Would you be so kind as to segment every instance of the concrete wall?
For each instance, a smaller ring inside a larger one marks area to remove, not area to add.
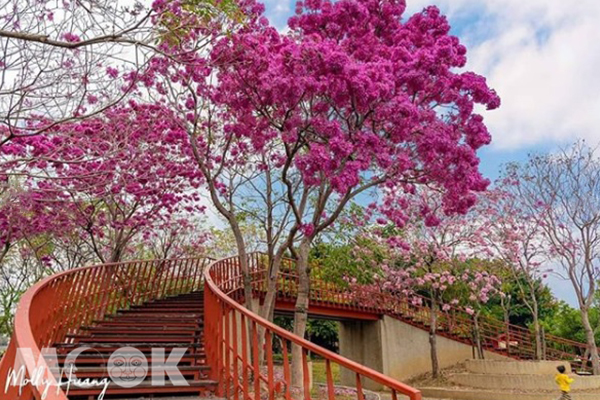
[[[517,388],[521,390],[542,391],[554,388],[556,385],[553,375],[516,375],[494,374],[468,374],[454,374],[449,377],[450,382],[462,386],[494,390],[500,390],[508,388]],[[574,382],[572,385],[572,390],[589,390],[600,389],[600,376],[574,376]]]
[[[560,365],[564,366],[567,374],[571,373],[571,367],[569,362],[559,361],[525,361],[503,360],[468,360],[466,364],[467,371],[476,374],[495,374],[518,375],[549,375],[554,376],[557,372],[556,368]]]
[[[558,398],[560,394],[555,391],[548,392],[530,393],[517,392],[510,390],[504,390],[500,392],[494,392],[470,389],[444,388],[420,388],[422,395],[426,398],[468,400],[552,400]],[[596,400],[600,399],[600,393],[582,393],[572,394],[572,398],[578,400]]]
[[[403,381],[431,371],[429,338],[428,332],[390,317],[384,316],[381,320],[372,322],[340,322],[340,354],[343,356],[381,372],[393,378]],[[459,342],[438,336],[438,357],[441,368],[445,368],[467,360],[473,357],[472,347]],[[342,370],[341,377],[343,384],[355,386],[355,376]],[[485,357],[489,359],[507,359],[506,357],[486,351]],[[367,388],[378,389],[377,385],[367,385]]]
[[[345,321],[340,323],[339,340],[340,355],[380,372],[384,371],[383,360],[383,354],[381,321]],[[341,368],[340,373],[340,377],[343,385],[356,387],[356,375],[348,370]],[[378,390],[382,387],[372,382],[362,382],[365,388],[371,390]]]

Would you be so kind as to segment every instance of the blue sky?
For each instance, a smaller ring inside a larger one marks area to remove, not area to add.
[[[407,16],[431,4],[437,5],[448,18],[454,32],[469,49],[469,61],[467,68],[487,77],[490,86],[497,90],[502,99],[502,107],[498,110],[484,114],[494,142],[481,152],[481,171],[494,181],[503,163],[526,160],[528,153],[553,151],[582,137],[592,144],[600,142],[600,80],[596,69],[600,66],[600,30],[596,28],[600,17],[600,0],[580,0],[573,2],[552,0],[407,0]],[[295,0],[266,0],[267,15],[272,24],[281,30],[285,29],[287,19],[293,14]],[[574,297],[569,283],[552,277],[549,283],[556,295],[573,304]]]

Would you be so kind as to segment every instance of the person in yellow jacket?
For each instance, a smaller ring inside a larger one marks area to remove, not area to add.
[[[570,391],[571,391],[570,386],[574,380],[565,373],[565,367],[561,365],[557,367],[558,373],[555,377],[555,380],[558,385],[560,390],[561,390],[562,394],[559,400],[571,400]]]

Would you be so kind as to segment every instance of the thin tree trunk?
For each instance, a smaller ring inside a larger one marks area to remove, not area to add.
[[[537,360],[541,360],[545,359],[545,352],[543,348],[543,333],[540,325],[539,314],[539,305],[537,295],[537,289],[534,282],[530,282],[529,289],[531,294],[529,303],[527,305],[531,312],[532,312],[534,329],[535,341],[535,355]]]
[[[533,314],[533,320],[535,339],[535,346],[536,360],[544,360],[543,343],[542,332],[537,311],[537,307],[534,307],[535,310]]]
[[[114,248],[111,254],[109,261],[109,263],[117,263],[121,261],[122,255],[122,247],[119,245]]]
[[[544,327],[542,325],[541,330],[542,348],[542,359],[545,360],[546,360],[547,349],[547,345],[545,331]]]
[[[584,330],[586,334],[586,338],[591,357],[592,367],[594,375],[600,375],[600,359],[598,353],[598,349],[595,340],[594,331],[591,326],[589,319],[588,309],[584,308],[580,308]]]
[[[294,320],[294,334],[303,339],[306,331],[308,316],[309,297],[310,293],[310,283],[308,259],[309,256],[310,244],[307,240],[303,240],[299,246],[298,253],[298,259],[296,265],[299,278],[298,293],[295,307]],[[302,387],[303,379],[302,348],[296,345],[292,345],[292,385],[296,387]]]
[[[230,225],[232,229],[236,243],[241,272],[243,277],[244,295],[245,307],[251,311],[254,311],[252,304],[253,295],[251,277],[250,273],[248,256],[243,235],[237,223],[232,223],[230,220]]]
[[[505,333],[506,349],[507,355],[511,356],[510,355],[511,350],[510,345],[511,340],[510,333],[510,315],[508,306],[507,306],[505,307],[504,308],[504,313]]]
[[[473,319],[474,323],[474,336],[477,353],[479,359],[484,359],[484,354],[482,345],[478,318],[479,316],[479,312],[478,312],[474,315]]]
[[[274,309],[277,292],[277,282],[281,266],[284,251],[279,251],[274,254],[272,259],[269,262],[269,268],[267,276],[267,290],[265,296],[264,302],[259,311],[260,316],[270,321],[272,321],[274,317]]]
[[[432,369],[432,378],[437,379],[439,375],[439,363],[437,351],[437,316],[438,308],[436,300],[432,299],[430,311],[430,327],[429,334],[430,354]]]
[[[264,302],[259,308],[258,312],[260,316],[270,321],[274,321],[274,315],[275,303],[278,289],[277,282],[281,264],[282,257],[278,253],[274,255],[272,251],[269,251],[268,258],[269,256],[269,266],[267,272],[267,284]],[[266,362],[265,358],[266,354],[264,350],[264,346],[260,345],[259,348],[259,359],[262,366]],[[260,339],[264,338],[265,332],[263,327],[259,326],[258,331]]]

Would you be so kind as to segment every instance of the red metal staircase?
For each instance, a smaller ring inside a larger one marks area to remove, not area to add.
[[[143,355],[147,363],[140,370],[139,383],[132,387],[123,387],[113,381],[108,387],[104,398],[131,396],[154,396],[164,394],[177,394],[202,395],[214,392],[217,382],[208,379],[210,368],[206,363],[203,332],[204,324],[204,309],[203,292],[199,291],[148,302],[109,314],[102,320],[93,321],[93,325],[81,327],[82,333],[66,335],[65,341],[54,344],[59,358],[58,371],[69,370],[67,355],[74,349],[85,346],[90,348],[76,357],[73,363],[77,378],[81,380],[111,378],[110,366],[115,364],[109,362],[111,355],[118,351],[125,356],[122,362],[128,363],[112,373],[117,376],[122,373],[132,373],[132,367],[128,361],[138,353],[128,353],[122,349],[129,347],[136,349]],[[69,399],[90,398],[98,398],[104,387],[80,387],[72,386],[68,393]],[[154,360],[152,349],[162,348],[167,355],[176,348],[184,352],[178,362],[163,366],[165,358]],[[152,383],[152,378],[165,373],[165,368],[180,372],[186,381],[183,385],[166,377],[164,385],[156,385]],[[160,364],[162,368],[154,368],[155,364]]]
[[[186,384],[153,385],[150,378],[128,389],[110,382],[106,395],[133,398],[146,395],[177,394],[191,393],[196,395],[210,392],[228,399],[239,400],[312,399],[308,379],[308,352],[318,355],[326,361],[327,400],[336,399],[332,370],[333,363],[356,374],[356,399],[364,400],[363,383],[369,379],[388,389],[393,400],[402,394],[413,400],[421,400],[420,392],[380,373],[317,346],[265,320],[242,306],[243,280],[239,259],[235,257],[216,261],[204,258],[196,259],[141,261],[101,265],[67,271],[47,278],[34,286],[23,295],[16,314],[14,333],[6,353],[0,363],[0,387],[2,400],[29,400],[33,399],[62,400],[97,397],[101,388],[68,387],[60,386],[59,370],[72,363],[66,354],[85,345],[91,348],[77,357],[74,363],[78,380],[102,378],[111,366],[109,353],[125,346],[150,358],[152,348],[185,348],[185,354],[177,368],[186,378]],[[258,291],[263,286],[266,267],[263,255],[255,254],[249,257],[253,287]],[[304,379],[293,387],[288,356],[291,346],[300,347]],[[282,373],[275,373],[273,351],[276,342],[283,351]],[[22,378],[29,380],[21,387],[7,378],[11,372],[22,371]],[[42,355],[45,347],[57,351],[56,365]],[[157,373],[150,365],[148,375],[152,378]],[[260,351],[264,356],[264,365],[258,363]]]

